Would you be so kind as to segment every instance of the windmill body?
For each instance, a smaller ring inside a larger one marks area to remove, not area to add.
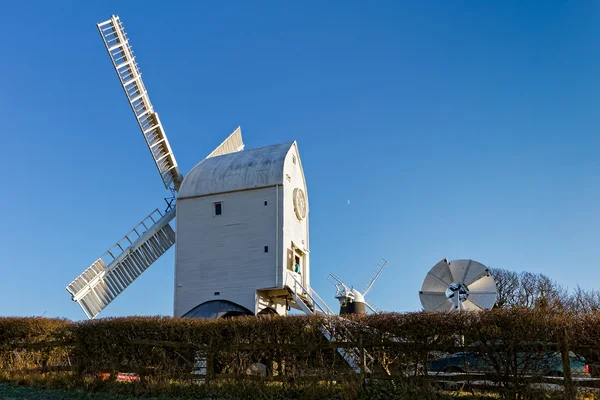
[[[374,306],[365,300],[365,298],[387,265],[387,260],[381,259],[372,272],[362,292],[353,287],[350,287],[333,274],[329,275],[328,279],[336,288],[335,298],[340,302],[340,315],[351,314],[367,314],[367,309],[375,313],[379,312]]]
[[[365,300],[363,295],[359,291],[352,287],[350,295],[343,298],[337,298],[340,302],[340,308],[339,315],[356,314],[367,314],[367,308],[365,304]]]
[[[253,149],[205,159],[196,165],[186,176],[178,193],[174,316],[209,317],[217,308],[223,312],[249,314],[270,312],[285,313],[286,300],[291,301],[285,288],[289,273],[305,287],[310,287],[308,219],[306,184],[296,142]]]
[[[306,185],[296,141],[245,151],[240,128],[236,129],[227,139],[184,176],[180,171],[162,124],[151,103],[127,35],[119,17],[113,15],[110,19],[97,25],[114,68],[164,185],[173,194],[164,213],[156,209],[138,224],[67,286],[67,290],[89,318],[95,318],[166,251],[175,244],[175,285],[174,316],[219,317],[237,315],[267,313],[286,314],[292,306],[309,314],[319,313],[330,314],[329,308],[310,287],[308,204]],[[175,217],[177,224],[177,232],[169,225]]]

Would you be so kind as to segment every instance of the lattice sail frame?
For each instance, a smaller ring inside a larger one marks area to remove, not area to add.
[[[142,79],[142,75],[140,71],[122,23],[118,16],[113,15],[110,19],[97,25],[111,60],[142,133],[166,188],[173,187],[176,191],[182,181],[182,177],[172,150],[157,113],[155,112]]]
[[[374,284],[380,276],[386,267],[388,263],[385,259],[381,258],[375,268],[372,272],[364,287],[364,288],[362,293],[365,298],[372,288]]]
[[[169,224],[176,214],[174,208],[163,215],[160,211],[156,209],[82,273],[65,288],[72,296],[72,300],[77,302],[89,319],[94,318],[175,243],[175,233]]]

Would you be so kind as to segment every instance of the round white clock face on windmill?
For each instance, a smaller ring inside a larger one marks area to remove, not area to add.
[[[293,197],[295,214],[299,220],[303,220],[306,216],[306,198],[304,192],[299,188],[295,188],[294,191]]]

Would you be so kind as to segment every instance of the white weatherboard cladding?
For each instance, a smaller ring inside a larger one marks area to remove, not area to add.
[[[219,156],[202,161],[185,178],[180,188],[177,206],[177,227],[174,316],[181,316],[202,303],[213,300],[228,300],[257,313],[269,303],[269,289],[283,288],[293,259],[293,246],[297,247],[302,257],[302,280],[305,287],[309,285],[309,267],[308,212],[304,219],[299,221],[294,210],[293,190],[300,187],[307,197],[305,181],[296,142]],[[222,202],[222,215],[214,215],[214,202]],[[271,305],[279,312],[285,312],[280,305]]]
[[[309,206],[308,195],[303,171],[297,147],[295,144],[286,156],[284,169],[283,204],[284,225],[283,223],[284,240],[283,244],[284,248],[283,261],[284,272],[292,262],[291,255],[292,243],[305,253],[302,268],[302,284],[306,287],[310,286],[309,228],[308,224],[309,216]],[[294,208],[293,196],[295,188],[300,188],[304,191],[306,198],[306,205],[307,209],[306,218],[299,220],[296,215]]]
[[[256,313],[255,294],[257,289],[274,287],[276,283],[276,187],[271,187],[181,200],[177,203],[177,225],[174,316],[181,316],[198,305],[207,301],[220,299],[234,302]],[[214,202],[222,202],[222,215],[214,215]],[[268,253],[264,251],[264,246],[268,246]]]

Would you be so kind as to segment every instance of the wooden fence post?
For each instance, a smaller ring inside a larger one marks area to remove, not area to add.
[[[210,346],[207,353],[208,357],[207,356],[206,361],[205,381],[208,385],[214,377],[215,375],[215,352],[212,347],[213,346]]]
[[[363,343],[363,339],[362,334],[359,338],[359,343],[360,365],[360,371],[361,383],[364,388],[366,383],[365,377],[366,365],[366,360]]]
[[[562,363],[563,374],[564,384],[564,400],[576,400],[576,393],[575,388],[573,384],[571,373],[571,361],[569,352],[568,339],[568,332],[565,327],[563,336],[561,339],[560,348]]]

